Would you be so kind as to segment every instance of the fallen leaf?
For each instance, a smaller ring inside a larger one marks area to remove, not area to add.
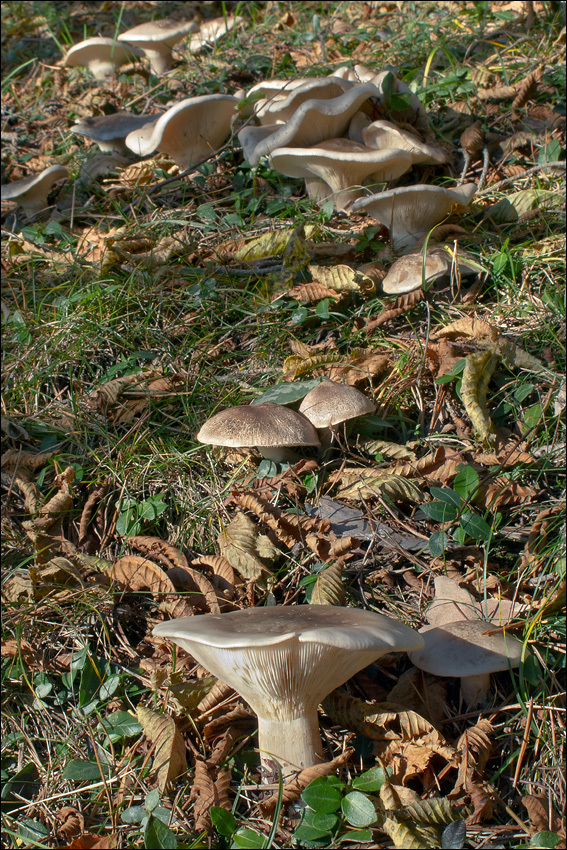
[[[146,737],[154,746],[153,769],[157,775],[157,782],[158,788],[163,795],[169,793],[175,780],[187,770],[185,742],[172,717],[151,710],[138,704],[136,715]]]

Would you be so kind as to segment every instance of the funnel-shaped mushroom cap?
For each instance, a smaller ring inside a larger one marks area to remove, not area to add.
[[[254,109],[255,114],[262,124],[283,123],[290,119],[300,106],[308,100],[313,99],[323,100],[338,97],[353,87],[355,83],[332,77],[320,79],[310,79],[302,81],[290,91],[285,91],[280,95],[272,96],[258,102]]]
[[[378,120],[371,123],[365,113],[357,112],[349,124],[349,137],[362,142],[369,147],[379,150],[384,150],[394,148],[404,150],[412,154],[412,163],[437,164],[448,162],[448,154],[441,147],[424,143],[414,134],[406,130],[401,129],[391,122]]]
[[[312,423],[318,429],[328,428],[374,411],[376,406],[362,393],[352,386],[338,383],[330,380],[322,382],[307,393],[302,401],[299,409]]]
[[[478,273],[480,266],[460,251],[454,255],[446,246],[440,245],[427,249],[424,264],[423,251],[417,251],[403,256],[395,261],[382,281],[382,288],[385,293],[398,295],[410,292],[432,283],[439,278],[450,274],[454,259],[461,275]]]
[[[108,115],[80,117],[71,128],[72,132],[83,135],[95,141],[102,151],[117,151],[122,152],[126,151],[125,139],[128,134],[142,127],[153,124],[159,119],[159,114],[151,115],[136,115],[131,113],[120,112]]]
[[[328,99],[309,99],[302,104],[285,124],[276,124],[259,127],[243,127],[238,134],[245,158],[252,165],[257,165],[261,157],[269,154],[277,148],[288,146],[299,147],[309,147],[329,139],[341,136],[347,129],[351,118],[369,98],[376,97],[379,93],[372,84],[355,86],[340,96]]]
[[[56,182],[68,176],[68,171],[63,165],[54,165],[38,173],[24,179],[1,185],[1,201],[13,201],[22,207],[28,216],[33,215],[46,207],[48,193]]]
[[[219,615],[206,615],[177,619],[157,625],[154,629],[155,636],[172,639],[217,677],[237,690],[258,715],[260,749],[277,757],[289,773],[289,766],[303,768],[322,759],[316,712],[317,705],[325,696],[361,669],[386,653],[420,648],[423,644],[419,634],[398,622],[374,612],[324,605],[304,605],[246,609]]]
[[[377,220],[389,229],[393,247],[396,251],[412,247],[449,213],[456,204],[464,206],[469,204],[476,191],[476,184],[470,183],[451,189],[421,184],[398,188],[359,199],[352,204],[351,211],[358,213],[364,212]]]
[[[150,62],[153,71],[157,74],[161,74],[170,69],[172,60],[172,47],[189,33],[197,32],[199,28],[195,22],[180,22],[168,19],[163,19],[143,23],[136,26],[118,36],[118,40],[129,42],[142,50]]]
[[[523,643],[501,629],[495,633],[495,625],[483,620],[462,620],[438,626],[426,626],[419,630],[425,641],[423,650],[409,652],[410,659],[415,666],[433,675],[442,676],[460,677],[463,696],[466,702],[471,705],[475,704],[485,698],[489,685],[489,674],[519,666],[522,657]]]
[[[349,139],[339,138],[322,142],[316,146],[308,148],[297,148],[287,147],[275,149],[269,157],[272,167],[290,177],[304,177],[309,196],[319,201],[331,197],[336,209],[343,210],[363,194],[360,184],[367,179],[377,183],[384,183],[397,178],[411,168],[412,160],[410,153],[398,150],[377,151]]]
[[[319,439],[313,426],[306,417],[287,407],[269,402],[253,405],[241,405],[223,410],[211,417],[201,428],[196,438],[201,442],[236,448],[257,448],[264,456],[279,459],[279,450],[285,447],[308,446],[319,446]]]
[[[66,66],[81,65],[87,66],[95,78],[104,79],[114,74],[116,68],[142,55],[141,51],[131,44],[122,43],[110,38],[95,37],[79,43],[73,46],[66,55],[62,64]]]
[[[131,132],[126,138],[126,146],[139,156],[146,156],[158,150],[168,154],[182,170],[204,159],[220,147],[230,133],[231,120],[234,115],[238,99],[232,96],[218,94],[185,99],[173,106],[160,116],[154,124]]]

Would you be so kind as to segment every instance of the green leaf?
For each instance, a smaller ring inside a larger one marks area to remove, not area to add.
[[[240,827],[234,834],[232,840],[231,848],[237,848],[237,850],[261,850],[265,844],[265,836],[262,835],[255,830],[248,827]]]
[[[363,773],[354,779],[351,784],[353,789],[368,793],[380,790],[385,781],[385,775],[384,770],[380,767],[375,767]]]
[[[213,826],[218,833],[227,837],[231,836],[236,830],[238,826],[238,822],[232,813],[220,807],[212,806],[210,809],[210,815]]]
[[[148,813],[152,813],[159,806],[160,800],[160,795],[158,789],[152,789],[146,796],[144,803],[144,807]]]
[[[309,808],[304,808],[301,823],[302,825],[310,827],[326,832],[330,832],[336,825],[338,821],[338,816],[333,813],[325,813],[317,812]]]
[[[554,848],[559,842],[561,840],[559,835],[551,831],[542,831],[533,835],[530,839],[529,846],[539,848]]]
[[[440,557],[445,552],[450,541],[448,535],[442,531],[438,531],[431,534],[428,545],[430,553],[433,557]]]
[[[443,488],[431,487],[430,490],[431,495],[437,500],[446,504],[453,505],[460,508],[462,504],[462,499],[460,495],[450,488]]]
[[[63,772],[63,777],[68,780],[77,782],[86,781],[101,781],[101,771],[97,763],[85,760],[73,759],[66,766]],[[105,777],[110,776],[110,766],[101,764]]]
[[[252,405],[269,402],[275,403],[283,405],[291,404],[301,399],[312,389],[320,384],[323,379],[319,378],[315,378],[304,381],[283,382],[271,387],[251,402]]]
[[[420,505],[421,509],[430,519],[441,523],[453,521],[457,518],[459,512],[457,507],[453,505],[444,503],[437,501]]]
[[[341,808],[345,817],[349,824],[356,827],[366,827],[375,822],[377,818],[375,807],[371,800],[359,791],[355,790],[347,794],[343,799],[341,803]]]
[[[301,823],[296,829],[293,834],[294,841],[299,842],[307,842],[320,840],[324,838],[329,839],[330,835],[328,831],[318,829],[309,825]]]
[[[309,784],[304,790],[301,795],[303,801],[314,810],[320,813],[333,813],[339,809],[341,802],[341,789],[338,788],[335,782],[330,782],[331,779],[337,780],[337,777],[318,777]],[[344,783],[338,783],[343,787]]]
[[[34,819],[28,818],[24,818],[18,821],[18,836],[21,841],[25,842],[25,847],[32,848],[37,845],[45,847],[49,836],[49,830],[45,825]]]
[[[441,841],[441,847],[445,850],[460,850],[464,847],[464,843],[466,838],[466,825],[464,820],[456,820],[448,825],[442,832]]]
[[[141,806],[131,806],[123,811],[121,814],[121,820],[123,823],[134,824],[140,824],[148,814],[145,808]]]
[[[479,476],[476,470],[472,467],[468,465],[462,465],[459,469],[453,481],[453,490],[465,500],[469,499],[479,486]]]
[[[536,403],[525,410],[522,419],[522,431],[524,434],[536,426],[541,418],[542,414],[542,407],[540,403]]]
[[[467,535],[464,529],[459,525],[452,533],[453,539],[456,543],[460,545],[464,545],[466,541]]]
[[[464,512],[460,519],[460,525],[469,536],[478,541],[487,542],[490,540],[492,533],[492,529],[484,519],[473,513],[469,512]]]
[[[129,737],[132,737],[142,732],[142,727],[132,715],[126,711],[120,711],[110,714],[100,722],[106,732],[110,740],[115,743]]]
[[[31,801],[39,790],[39,773],[35,764],[30,762],[26,765],[6,782],[2,787],[1,794],[1,808],[3,813],[9,813],[19,808],[26,803],[17,798],[21,797]]]
[[[174,833],[159,819],[152,816],[150,817],[144,833],[144,843],[146,848],[154,848],[158,850],[177,850],[177,839]]]
[[[373,840],[372,830],[368,829],[355,829],[349,831],[341,836],[336,842],[338,844],[342,844],[351,841],[355,841],[358,843],[367,843]]]

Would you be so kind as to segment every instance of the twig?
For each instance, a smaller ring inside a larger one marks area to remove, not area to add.
[[[513,183],[523,178],[539,171],[556,168],[565,170],[567,164],[561,160],[552,162],[540,164],[529,169],[522,174],[517,175],[510,177],[491,185],[481,192],[477,192],[475,197],[478,198],[480,194],[484,194],[493,192]]]

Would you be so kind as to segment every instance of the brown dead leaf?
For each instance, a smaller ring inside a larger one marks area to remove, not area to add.
[[[269,566],[280,554],[276,548],[249,516],[242,512],[237,512],[229,524],[222,530],[217,539],[222,555],[235,570],[245,579],[258,581],[270,574]]]
[[[105,384],[90,395],[87,402],[90,407],[99,411],[115,424],[125,424],[139,418],[149,407],[152,400],[176,395],[184,388],[185,380],[183,376],[179,374],[163,377],[156,369],[114,379]]]
[[[285,782],[283,790],[283,795],[282,799],[284,806],[299,798],[302,792],[307,786],[312,781],[318,777],[332,775],[336,773],[337,769],[346,763],[354,753],[354,748],[348,748],[332,761],[310,767],[298,773],[296,777]],[[259,802],[261,809],[268,814],[274,811],[280,796],[276,793]]]
[[[406,710],[413,711],[432,723],[435,728],[440,728],[447,711],[447,704],[446,700],[447,686],[445,679],[425,673],[414,666],[400,676],[397,683],[388,694],[387,702],[397,705]]]
[[[173,718],[138,705],[136,715],[146,737],[154,746],[153,770],[156,772],[158,788],[162,794],[168,793],[178,776],[186,771],[187,767],[186,758],[186,747],[182,736],[177,728]]]
[[[482,778],[482,774],[492,750],[490,736],[494,729],[487,719],[480,719],[477,724],[466,731],[459,739],[456,745],[456,749],[460,754],[460,761],[456,783],[448,798],[463,803],[470,801],[474,809],[473,813],[466,821],[471,824],[478,823],[491,817],[493,810],[493,792],[491,788]]]
[[[184,598],[179,596],[175,587],[171,580],[158,565],[146,558],[139,556],[124,556],[116,562],[111,570],[114,580],[120,585],[127,589],[136,591],[149,590],[158,603],[160,609],[174,617],[190,616],[194,613],[192,607]]]
[[[56,830],[59,841],[66,846],[69,846],[73,840],[79,837],[84,832],[84,818],[82,814],[72,806],[65,806],[56,813],[56,817],[58,824]]]
[[[82,547],[90,545],[95,547],[100,543],[100,539],[102,530],[100,520],[99,510],[102,501],[108,491],[109,485],[104,483],[95,487],[89,495],[82,511],[79,523],[79,538],[78,545]]]
[[[112,239],[112,250],[120,260],[146,268],[155,268],[169,262],[172,258],[185,256],[195,250],[199,246],[192,235],[186,230],[181,230],[174,236],[164,236],[156,243],[151,239],[144,240],[118,239]]]
[[[211,827],[210,808],[214,806],[230,810],[228,791],[230,780],[230,770],[220,770],[197,756],[195,760],[195,772],[190,793],[190,799],[193,803],[193,815],[195,822],[195,828],[198,832],[209,831]]]
[[[71,492],[71,485],[75,476],[75,469],[69,465],[63,472],[56,476],[54,483],[59,489],[47,502],[40,506],[35,517],[29,521],[24,521],[22,525],[32,540],[36,540],[36,535],[40,532],[44,532],[51,527],[65,514],[69,512],[73,504],[73,498]]]
[[[118,261],[117,255],[113,252],[109,246],[109,241],[118,234],[125,232],[123,228],[110,228],[109,233],[104,233],[93,226],[84,230],[78,242],[75,252],[76,256],[93,265],[100,266],[101,271],[105,271]]]
[[[179,566],[185,568],[189,566],[188,562],[184,554],[179,549],[168,542],[156,537],[135,535],[127,537],[127,543],[134,548],[162,564],[168,569]]]
[[[313,303],[321,300],[325,298],[330,298],[337,302],[342,298],[342,294],[334,290],[324,286],[318,282],[309,282],[296,285],[288,290],[285,294],[287,297],[295,299],[304,303]]]
[[[486,396],[489,383],[496,366],[498,360],[497,356],[488,351],[480,351],[468,355],[465,359],[465,368],[462,375],[461,394],[462,400],[476,435],[480,442],[485,446],[493,445],[496,441],[496,435],[492,421],[488,412]]]
[[[343,562],[340,560],[330,564],[317,574],[317,578],[313,587],[311,598],[311,604],[333,605],[342,606],[346,604],[346,594],[342,579]]]
[[[390,366],[390,354],[377,353],[372,351],[356,350],[352,352],[348,363],[339,365],[340,360],[327,369],[326,373],[331,380],[346,383],[351,386],[364,385],[366,386],[382,376]]]
[[[520,504],[529,505],[534,499],[538,492],[532,485],[523,485],[517,481],[511,481],[504,476],[498,476],[495,480],[486,485],[480,487],[473,502],[478,505],[489,508],[493,511],[499,510],[502,506],[512,506]]]
[[[527,810],[531,828],[530,835],[540,832],[550,831],[558,833],[561,828],[561,822],[554,808],[550,803],[548,794],[543,793],[529,795],[523,796],[521,800],[522,804]]]

